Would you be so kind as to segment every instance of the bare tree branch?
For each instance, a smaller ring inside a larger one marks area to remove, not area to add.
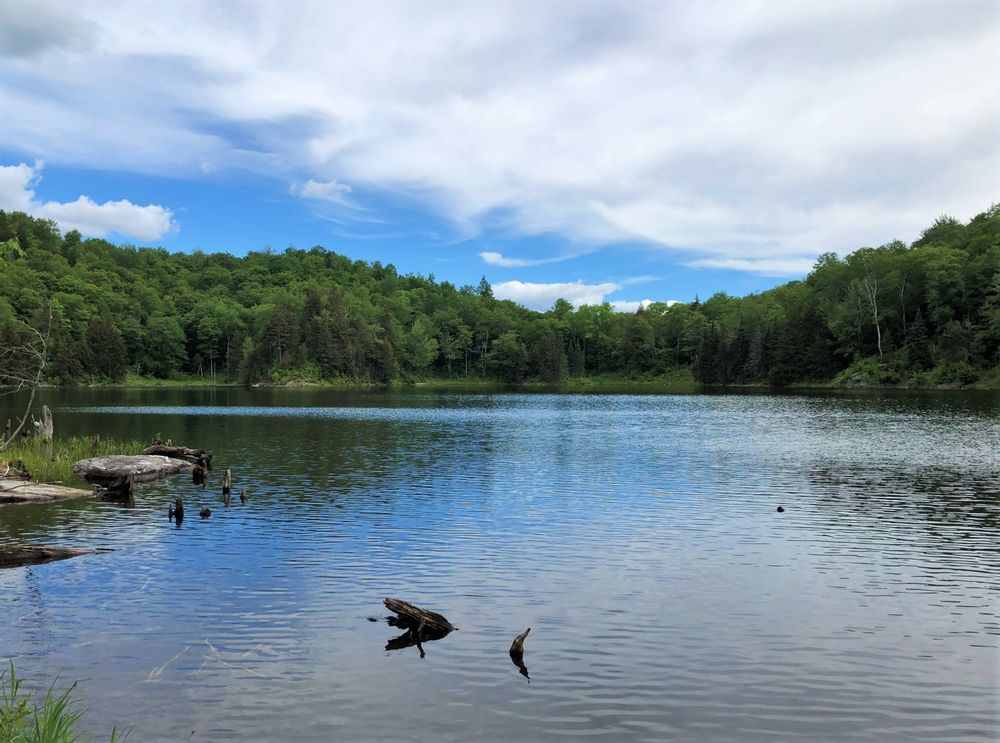
[[[44,333],[25,323],[21,323],[23,339],[20,343],[15,342],[8,348],[0,349],[0,384],[8,387],[4,394],[13,394],[28,389],[29,395],[24,414],[20,419],[18,426],[4,439],[0,441],[0,452],[8,449],[21,433],[29,418],[31,409],[42,381],[48,357],[48,347],[54,314],[49,306],[47,325]]]

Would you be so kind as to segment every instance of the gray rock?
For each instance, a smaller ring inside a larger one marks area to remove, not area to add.
[[[160,455],[111,455],[82,460],[74,463],[74,472],[87,482],[105,487],[113,486],[130,478],[133,483],[147,482],[168,476],[190,471],[194,466],[189,462]]]

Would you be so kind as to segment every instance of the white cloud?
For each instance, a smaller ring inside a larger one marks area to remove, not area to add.
[[[913,237],[943,211],[965,219],[988,206],[1000,189],[1000,76],[993,74],[1000,19],[994,0],[938,4],[905,0],[661,2],[529,3],[515,1],[443,6],[404,0],[386,2],[377,13],[365,4],[303,3],[291,14],[280,0],[243,4],[237,15],[226,2],[190,2],[181,13],[175,2],[82,0],[59,11],[85,42],[40,55],[52,43],[47,35],[0,59],[0,148],[36,153],[64,163],[198,178],[203,172],[248,169],[290,183],[352,185],[361,193],[407,200],[453,221],[464,233],[499,225],[515,233],[558,235],[585,248],[623,241],[641,242],[653,250],[682,250],[685,259],[727,261],[736,270],[776,273],[775,266],[800,266],[820,252]],[[27,19],[36,0],[7,0]],[[325,198],[346,196],[333,186]],[[495,261],[528,261],[496,254]]]
[[[176,228],[172,212],[168,209],[158,205],[137,205],[127,200],[109,201],[99,204],[83,194],[73,202],[36,201],[34,188],[41,178],[42,162],[37,162],[32,166],[24,164],[9,166],[0,166],[0,209],[25,212],[34,216],[55,221],[63,231],[78,230],[86,236],[102,237],[112,232],[142,240],[156,240]]]
[[[353,191],[349,185],[333,180],[322,182],[309,179],[306,183],[299,187],[293,189],[293,193],[304,198],[326,201],[343,206],[351,206],[351,202],[345,197]]]
[[[626,300],[619,300],[611,301],[610,304],[615,311],[623,313],[635,313],[641,308],[645,308],[651,305],[654,302],[648,298],[643,300],[636,301]]]
[[[542,259],[520,259],[507,257],[498,252],[490,251],[484,251],[479,253],[480,258],[489,265],[501,267],[530,267],[550,264],[562,262],[576,257],[576,254]]]
[[[694,260],[685,263],[688,267],[700,268],[723,269],[750,272],[779,277],[788,276],[804,275],[810,271],[815,263],[814,258],[791,258],[761,259],[711,258]]]
[[[639,301],[621,300],[610,301],[610,304],[615,311],[625,313],[635,313],[641,308],[645,309],[659,300],[644,299]],[[679,303],[678,301],[670,299],[662,303],[668,308]]]
[[[497,284],[492,287],[494,296],[500,299],[509,299],[536,310],[546,310],[552,307],[557,299],[565,299],[576,307],[583,305],[594,305],[603,303],[606,295],[621,289],[622,285],[616,283],[586,284],[581,281],[562,283],[533,283],[513,280]]]

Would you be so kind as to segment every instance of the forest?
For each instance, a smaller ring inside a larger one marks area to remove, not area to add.
[[[321,247],[251,252],[242,258],[223,253],[171,253],[163,249],[118,246],[71,231],[62,236],[56,224],[17,212],[0,212],[0,348],[15,348],[31,328],[48,335],[45,380],[52,384],[115,383],[138,378],[176,378],[238,383],[316,381],[373,384],[445,379],[559,383],[587,378],[653,380],[690,372],[695,381],[709,385],[764,384],[775,386],[819,384],[1000,385],[1000,206],[994,206],[966,223],[941,216],[914,242],[860,248],[844,258],[824,253],[806,278],[738,299],[720,292],[703,301],[667,305],[659,302],[631,314],[615,313],[609,304],[575,307],[561,299],[543,313],[495,298],[485,277],[477,286],[458,287],[430,276],[400,275],[393,266],[353,260]]]

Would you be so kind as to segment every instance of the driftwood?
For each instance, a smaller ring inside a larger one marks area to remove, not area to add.
[[[404,634],[390,640],[385,647],[386,651],[403,649],[414,645],[419,649],[421,659],[426,656],[421,643],[441,639],[456,629],[443,615],[420,608],[403,600],[385,598],[384,605],[397,616],[386,618],[391,626],[403,628],[407,630]]]
[[[36,483],[27,480],[17,479],[0,479],[0,505],[7,504],[32,503],[91,497],[93,493],[87,490],[66,487],[54,484]]]
[[[154,444],[144,450],[142,454],[149,455],[165,456],[174,459],[179,459],[193,464],[197,464],[202,459],[206,460],[206,469],[210,469],[213,455],[201,449],[194,449],[186,447],[173,445],[169,442],[166,444]]]
[[[131,476],[133,484],[151,481],[159,478],[189,470],[192,466],[187,462],[162,456],[130,455],[112,455],[81,460],[74,464],[74,472],[89,483],[106,488],[110,486],[121,487],[124,479]]]
[[[424,629],[442,631],[447,633],[458,629],[440,614],[423,609],[405,601],[397,599],[387,598],[384,601],[384,606],[398,616],[394,620],[394,626],[410,628],[420,631]]]
[[[523,659],[523,648],[524,642],[531,630],[530,626],[527,630],[515,638],[510,648],[509,653],[512,661],[518,668],[521,674],[530,680],[527,668]]]
[[[27,565],[40,564],[69,558],[82,555],[106,553],[113,551],[109,549],[83,549],[43,546],[8,545],[0,547],[0,569],[18,567]]]

